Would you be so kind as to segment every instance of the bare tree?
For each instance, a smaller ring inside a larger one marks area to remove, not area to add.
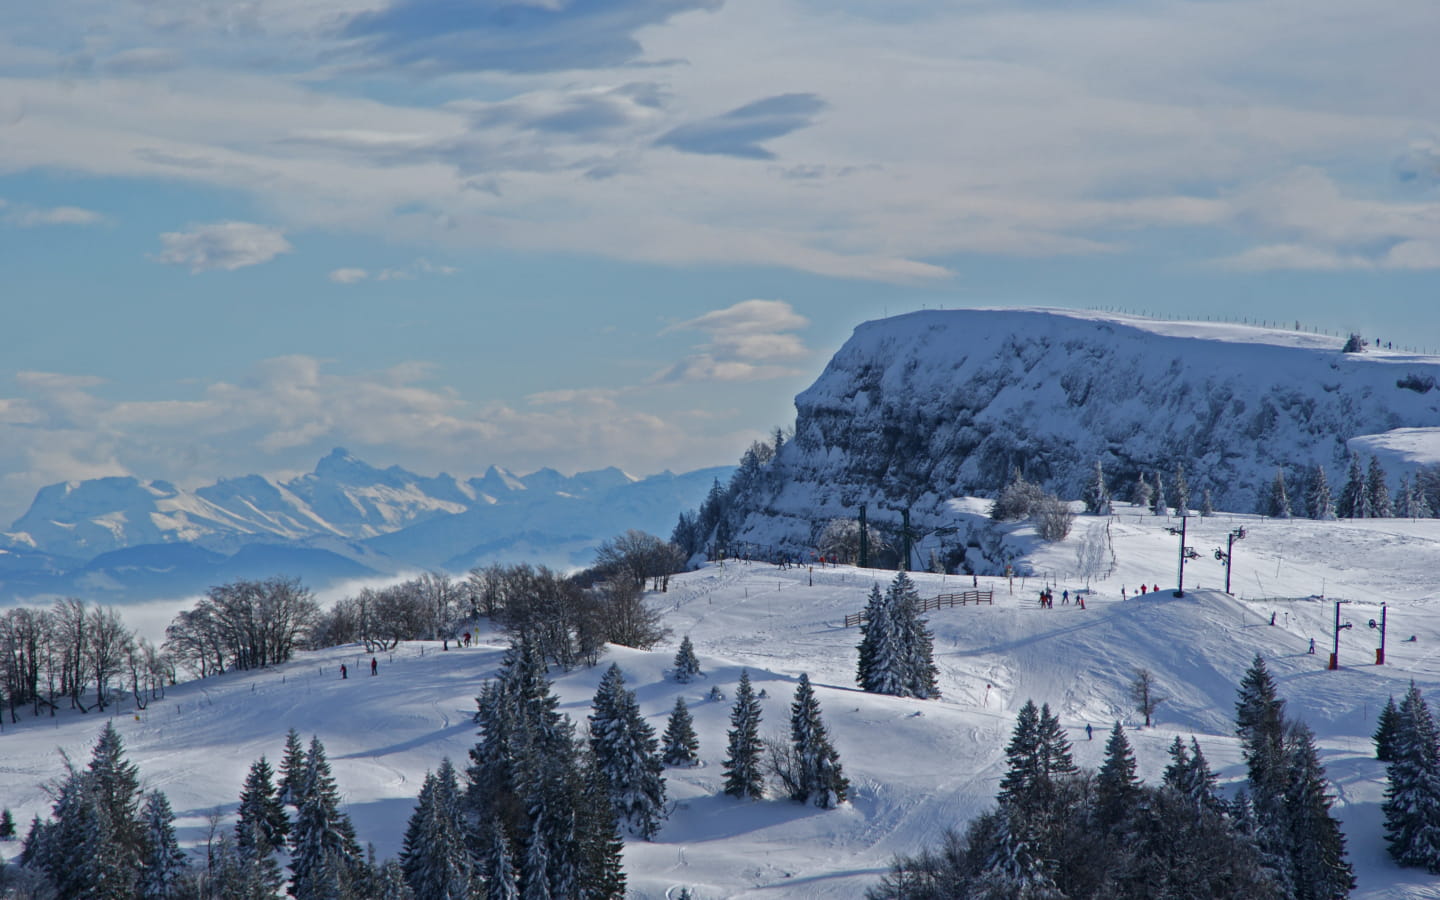
[[[1146,727],[1150,727],[1152,723],[1152,717],[1157,707],[1168,699],[1156,693],[1156,684],[1153,674],[1146,668],[1136,668],[1130,688],[1131,696],[1139,710],[1144,715]]]
[[[1057,542],[1063,540],[1070,532],[1074,518],[1074,514],[1069,504],[1053,494],[1045,494],[1034,510],[1037,533],[1040,538],[1048,542]]]
[[[858,519],[834,518],[827,523],[817,542],[817,548],[823,556],[837,558],[844,563],[855,563],[859,560],[860,540],[860,529]],[[881,534],[874,526],[867,523],[866,528],[870,553],[875,554],[888,548]]]
[[[631,529],[623,534],[602,542],[596,551],[594,569],[612,579],[622,577],[631,579],[639,589],[643,590],[647,579],[658,579],[657,589],[668,587],[668,576],[684,570],[685,552],[676,545],[642,531]]]

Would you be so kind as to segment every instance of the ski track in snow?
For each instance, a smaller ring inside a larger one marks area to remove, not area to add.
[[[860,897],[899,853],[914,853],[993,804],[1016,709],[1028,699],[1050,704],[1070,731],[1078,764],[1096,767],[1113,720],[1125,721],[1144,778],[1158,780],[1173,737],[1196,735],[1221,778],[1232,786],[1245,775],[1232,723],[1235,685],[1257,651],[1265,656],[1291,712],[1315,729],[1365,900],[1440,897],[1434,877],[1393,866],[1384,851],[1379,809],[1385,780],[1369,738],[1380,706],[1414,679],[1435,700],[1440,676],[1440,521],[1308,522],[1225,515],[1189,521],[1189,542],[1202,556],[1186,566],[1187,597],[1174,598],[1178,539],[1164,531],[1174,520],[1122,506],[1112,523],[1117,568],[1091,581],[1088,605],[1040,610],[1036,598],[1046,579],[979,578],[996,603],[930,612],[943,698],[929,702],[864,694],[853,683],[858,629],[843,627],[844,615],[862,610],[872,583],[885,587],[894,573],[847,568],[789,568],[733,561],[674,578],[670,593],[650,595],[672,636],[650,653],[612,646],[600,667],[553,673],[563,709],[580,728],[607,662],[619,662],[649,721],[661,732],[677,695],[687,699],[701,742],[702,765],[665,772],[674,813],[654,842],[629,842],[625,864],[633,897],[660,899],[688,886],[699,897]],[[463,770],[475,740],[474,697],[503,657],[504,636],[482,631],[479,646],[460,650],[417,641],[380,655],[379,677],[369,676],[369,654],[354,646],[304,654],[287,665],[178,685],[140,712],[125,701],[108,710],[147,786],[165,789],[177,811],[182,841],[200,843],[212,810],[232,818],[245,771],[261,753],[277,766],[288,727],[322,738],[359,833],[384,857],[395,855],[423,775],[447,756]],[[764,690],[762,735],[785,736],[795,680],[808,672],[853,788],[850,804],[822,812],[777,798],[745,803],[720,795],[730,705],[741,668]],[[0,740],[0,796],[22,825],[49,806],[40,784],[61,774],[59,749],[83,764],[103,717],[68,712],[6,725]],[[1072,594],[1086,582],[1073,576],[1079,537],[1098,520],[1081,516],[1071,540],[1035,548],[1030,563]],[[1136,668],[1149,668],[1163,697],[1154,728],[1141,728],[1127,693]],[[689,634],[705,674],[686,686],[667,677],[676,648]],[[1221,592],[1224,570],[1208,555],[1239,524],[1249,535],[1235,545],[1234,598]],[[971,587],[970,576],[912,575],[924,596]],[[1341,671],[1326,672],[1337,598],[1342,600]],[[1388,602],[1387,666],[1372,665],[1379,632],[1367,627]],[[1132,596],[1141,580],[1160,585],[1159,595]],[[726,694],[722,702],[705,699],[713,685]]]

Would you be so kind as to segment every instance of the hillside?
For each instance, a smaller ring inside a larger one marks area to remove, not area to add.
[[[659,898],[683,884],[702,897],[859,897],[898,852],[912,852],[992,803],[1015,710],[1028,698],[1051,703],[1071,732],[1079,763],[1096,765],[1103,741],[1086,742],[1083,727],[1125,719],[1146,780],[1158,780],[1173,735],[1194,733],[1227,783],[1244,776],[1231,724],[1236,682],[1257,651],[1265,655],[1291,711],[1316,729],[1360,880],[1357,898],[1430,897],[1434,877],[1389,863],[1379,830],[1384,768],[1373,759],[1369,737],[1379,705],[1413,679],[1434,699],[1440,686],[1440,597],[1426,575],[1440,565],[1440,521],[1274,522],[1241,515],[1191,520],[1191,545],[1205,554],[1241,523],[1249,536],[1236,545],[1235,598],[1217,591],[1224,570],[1206,557],[1186,567],[1187,598],[1173,598],[1177,540],[1163,530],[1174,521],[1126,509],[1111,521],[1117,569],[1092,581],[1089,608],[1038,609],[1035,580],[978,579],[996,592],[994,605],[932,612],[943,699],[925,702],[862,694],[852,686],[857,630],[843,628],[843,616],[860,608],[871,585],[894,574],[849,568],[791,569],[730,562],[679,577],[668,594],[652,596],[675,635],[652,653],[609,647],[658,732],[679,693],[692,705],[705,765],[666,773],[675,810],[655,842],[629,844],[625,861],[634,897]],[[183,840],[199,842],[210,810],[232,812],[246,768],[260,753],[276,758],[290,725],[324,740],[361,836],[394,855],[423,775],[445,755],[462,765],[474,741],[473,696],[501,659],[502,641],[490,633],[478,649],[441,651],[435,644],[408,644],[380,661],[380,676],[338,680],[338,663],[369,661],[353,647],[310,654],[273,670],[182,685],[138,715],[128,708],[114,717],[147,784],[167,791],[181,819]],[[823,813],[778,799],[746,804],[718,796],[730,703],[704,700],[712,684],[731,694],[742,666],[766,692],[764,734],[785,728],[796,677],[810,673],[853,788],[852,804]],[[94,716],[67,715],[4,726],[0,795],[22,823],[47,807],[38,784],[58,773],[56,747],[83,759],[100,723]],[[1013,527],[1009,539],[1029,549],[1027,563],[1073,591],[1084,584],[1070,574],[1083,536],[1106,521],[1081,516],[1069,541],[1035,545],[1028,526]],[[1136,728],[1126,688],[1139,666],[1154,672],[1166,697],[1153,729]],[[578,722],[586,713],[604,666],[555,675],[563,710]],[[690,634],[707,676],[684,687],[665,678],[678,638]],[[1324,671],[1335,599],[1345,599],[1340,672]],[[1371,666],[1378,633],[1365,626],[1389,602],[1388,666]],[[969,586],[970,578],[915,574],[924,595]],[[1141,579],[1161,585],[1160,596],[1132,597]],[[1322,653],[1304,652],[1313,635]]]
[[[1123,496],[1138,475],[1159,472],[1168,485],[1177,464],[1183,465],[1195,502],[1209,489],[1217,508],[1252,511],[1279,469],[1297,490],[1317,464],[1327,469],[1332,484],[1341,483],[1351,450],[1378,454],[1389,467],[1393,490],[1402,474],[1440,456],[1440,359],[1382,350],[1345,354],[1340,339],[1310,333],[1218,323],[1166,322],[1103,313],[1052,309],[967,309],[919,312],[861,324],[796,403],[795,433],[760,479],[736,501],[734,538],[746,543],[811,548],[818,530],[829,517],[855,517],[858,505],[867,503],[874,521],[898,520],[897,509],[909,505],[919,525],[952,525],[941,506],[949,497],[998,491],[1014,469],[1064,497],[1078,498],[1098,459],[1116,493]]]

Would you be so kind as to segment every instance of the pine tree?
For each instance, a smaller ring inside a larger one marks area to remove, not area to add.
[[[1215,511],[1212,500],[1210,488],[1206,487],[1203,491],[1200,513],[1202,517],[1209,517],[1214,515]]]
[[[1077,773],[1070,745],[1057,718],[1051,712],[1047,703],[1038,711],[1032,701],[1028,700],[1018,713],[1016,726],[1006,750],[1007,772],[1002,778],[997,798],[1003,806],[1013,806],[1024,819],[1050,805],[1054,799],[1059,778]]]
[[[287,731],[285,747],[279,770],[278,799],[282,806],[298,807],[298,800],[305,769],[305,751],[299,732],[293,727]]]
[[[1138,473],[1131,489],[1130,498],[1133,505],[1143,508],[1149,508],[1153,494],[1153,489],[1142,473]]]
[[[145,835],[137,892],[138,900],[169,900],[178,896],[178,890],[187,866],[185,854],[179,848],[174,828],[174,816],[166,795],[158,791],[153,791],[147,795],[141,816]]]
[[[590,744],[597,766],[607,782],[616,818],[645,840],[652,839],[665,815],[665,782],[662,775],[663,767],[654,731],[641,714],[634,692],[625,689],[623,674],[618,665],[613,663],[602,678],[593,702],[593,711],[589,718]]]
[[[1377,727],[1372,737],[1376,750],[1376,759],[1383,762],[1393,762],[1396,757],[1395,750],[1400,723],[1399,711],[1392,694],[1378,716]]]
[[[1334,799],[1329,795],[1325,770],[1319,761],[1310,729],[1301,722],[1290,723],[1286,736],[1286,768],[1287,782],[1284,803],[1290,833],[1292,876],[1298,900],[1340,900],[1349,896],[1355,885],[1353,868],[1346,858],[1345,837],[1331,811]]]
[[[1108,515],[1111,511],[1111,498],[1105,480],[1101,461],[1096,459],[1093,473],[1083,495],[1086,512],[1099,515]]]
[[[1287,519],[1292,517],[1292,512],[1285,482],[1283,470],[1277,469],[1265,502],[1262,512],[1266,517]]]
[[[665,764],[673,766],[694,766],[698,761],[699,740],[694,730],[693,722],[683,697],[677,697],[675,706],[669,718],[663,738],[662,760]]]
[[[862,638],[858,648],[857,683],[863,691],[877,693],[894,693],[883,688],[894,688],[891,677],[897,652],[897,639],[887,599],[881,592],[879,585],[875,583],[872,587],[860,625]]]
[[[518,878],[510,848],[504,829],[498,819],[488,823],[482,835],[481,845],[482,851],[478,872],[486,888],[486,900],[520,900]]]
[[[137,766],[125,760],[123,740],[111,721],[107,722],[93,750],[88,766],[90,789],[94,792],[96,801],[104,806],[117,840],[128,859],[137,854],[141,841],[142,828],[139,818],[141,795]]]
[[[584,897],[596,900],[622,900],[626,895],[626,878],[622,866],[624,845],[620,832],[620,822],[612,806],[603,803],[583,802],[585,798],[605,796],[612,789],[592,753],[586,753],[582,759],[583,779],[583,794],[578,809],[576,830],[579,843]]]
[[[11,841],[15,839],[16,835],[16,825],[11,810],[7,807],[0,814],[0,841]]]
[[[848,793],[848,780],[844,777],[838,754],[831,743],[821,716],[820,706],[806,673],[801,673],[791,708],[791,727],[792,743],[797,769],[795,773],[795,792],[791,798],[803,802],[809,802],[822,809],[832,809],[846,800]]]
[[[1185,477],[1183,463],[1177,463],[1171,489],[1171,504],[1176,510],[1176,514],[1182,516],[1187,515],[1190,507],[1190,496],[1188,484]]]
[[[1385,819],[1385,832],[1389,854],[1402,866],[1423,867],[1434,873],[1440,873],[1440,731],[1420,691],[1413,682],[1395,715],[1396,722],[1391,741],[1391,759],[1387,771],[1388,784],[1382,809]]]
[[[1318,520],[1332,520],[1336,518],[1336,512],[1324,466],[1317,463],[1312,473],[1307,494],[1307,504],[1310,518]]]
[[[904,571],[898,573],[890,588],[890,595],[887,599],[899,646],[899,695],[927,699],[937,698],[941,695],[938,686],[938,670],[933,661],[933,636],[919,612],[920,600],[918,591]]]
[[[1136,760],[1121,723],[1116,721],[1106,745],[1104,760],[1095,778],[1095,812],[1097,825],[1102,829],[1118,828],[1130,819],[1135,812],[1141,795],[1141,784],[1136,775]]]
[[[1168,509],[1166,499],[1166,494],[1161,476],[1158,470],[1154,473],[1153,481],[1152,504],[1151,508],[1154,515],[1159,516],[1163,516],[1168,514]]]
[[[268,856],[276,850],[285,847],[290,828],[289,821],[272,780],[273,771],[263,755],[250,768],[239,799],[238,818],[236,829],[236,845],[242,854],[248,853],[257,856]]]
[[[674,660],[673,671],[675,680],[680,683],[689,683],[695,678],[703,675],[690,638],[687,633],[683,638]]]
[[[314,737],[305,756],[305,766],[298,793],[298,813],[290,835],[293,849],[290,865],[292,873],[291,893],[298,900],[331,900],[342,893],[355,878],[363,861],[362,852],[349,818],[339,811],[339,793],[321,742]]]
[[[760,766],[762,746],[759,731],[762,710],[759,701],[755,698],[747,670],[742,670],[730,719],[732,728],[728,733],[727,755],[722,770],[725,775],[724,793],[742,799],[750,798],[757,799],[763,795],[763,774]]]
[[[1336,513],[1339,518],[1365,518],[1369,505],[1364,473],[1362,469],[1359,454],[1352,452],[1346,481],[1336,505]]]
[[[1252,796],[1258,811],[1261,806],[1278,798],[1283,788],[1283,758],[1285,723],[1284,701],[1280,699],[1274,682],[1262,657],[1257,654],[1241,681],[1236,706],[1237,734],[1240,738],[1248,770]]]
[[[1365,488],[1369,503],[1371,517],[1389,518],[1394,516],[1394,508],[1393,501],[1386,482],[1386,474],[1378,458],[1372,455],[1370,459]]]
[[[399,862],[407,884],[417,900],[469,900],[478,886],[471,856],[466,846],[465,831],[456,773],[449,759],[445,757],[435,773],[427,775],[408,825]]]

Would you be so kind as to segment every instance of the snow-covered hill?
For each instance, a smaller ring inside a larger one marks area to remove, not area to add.
[[[167,482],[114,477],[51,485],[39,491],[29,510],[0,539],[0,601],[72,593],[107,601],[184,595],[233,577],[264,577],[282,572],[314,583],[421,568],[461,571],[479,563],[523,558],[564,568],[588,563],[598,542],[631,527],[668,535],[680,511],[697,504],[716,478],[728,479],[729,466],[676,475],[666,472],[639,480],[613,467],[567,476],[547,468],[520,477],[493,466],[480,476],[462,482],[449,475],[422,476],[394,466],[379,470],[337,447],[310,472],[282,483],[254,474],[184,491]]]
[[[1098,459],[1113,489],[1126,490],[1138,474],[1159,471],[1168,483],[1177,464],[1183,464],[1195,503],[1208,488],[1219,508],[1252,510],[1279,468],[1297,483],[1318,464],[1327,467],[1333,483],[1341,481],[1351,448],[1380,455],[1397,481],[1405,468],[1440,458],[1440,359],[1380,350],[1343,354],[1341,340],[1311,333],[1226,324],[1165,322],[1101,313],[1050,309],[923,311],[862,324],[815,382],[797,397],[796,437],[783,447],[771,469],[741,501],[747,517],[735,537],[754,543],[812,547],[819,524],[834,516],[855,517],[857,505],[867,503],[874,518],[893,519],[897,508],[912,505],[919,524],[950,525],[941,503],[948,497],[998,490],[1014,467],[1065,497],[1078,498]]]
[[[1225,782],[1244,777],[1232,723],[1236,681],[1257,652],[1265,655],[1290,711],[1316,729],[1365,900],[1435,896],[1434,876],[1395,867],[1384,853],[1379,810],[1385,780],[1369,739],[1379,707],[1413,680],[1435,701],[1440,671],[1440,521],[1282,522],[1227,515],[1189,521],[1189,543],[1205,555],[1241,524],[1249,535],[1236,545],[1235,598],[1218,591],[1224,569],[1207,557],[1186,566],[1187,597],[1174,598],[1178,541],[1164,529],[1176,522],[1125,508],[1113,520],[1081,516],[1067,542],[1038,545],[1026,525],[1014,526],[1010,540],[1032,548],[1024,563],[1072,592],[1086,585],[1074,562],[1088,534],[1110,527],[1116,568],[1090,578],[1088,607],[1038,608],[1036,579],[978,578],[996,602],[930,613],[943,699],[923,702],[863,694],[854,688],[856,631],[842,617],[861,608],[869,588],[894,573],[848,568],[799,569],[730,562],[678,577],[667,594],[652,594],[674,636],[652,653],[609,647],[600,667],[554,674],[564,712],[581,723],[606,664],[619,662],[648,719],[660,730],[678,694],[690,704],[701,742],[702,767],[666,771],[674,812],[653,843],[630,842],[624,856],[633,897],[661,898],[686,885],[699,897],[860,897],[898,852],[912,853],[992,803],[1016,709],[1028,698],[1050,703],[1068,728],[1080,764],[1095,766],[1103,753],[1100,732],[1118,717],[1127,723],[1144,779],[1158,780],[1173,736],[1195,734]],[[286,666],[179,686],[144,711],[122,708],[113,716],[147,785],[165,789],[181,818],[181,838],[198,844],[212,809],[232,815],[245,770],[262,753],[274,760],[291,725],[324,741],[362,839],[393,856],[425,772],[447,755],[461,765],[474,742],[473,697],[503,655],[500,635],[486,634],[479,649],[441,651],[436,644],[408,644],[381,659],[379,677],[337,677],[342,660],[359,672],[368,659],[354,646],[305,655]],[[765,692],[763,734],[782,734],[797,677],[809,672],[853,790],[851,804],[827,813],[777,798],[745,803],[719,795],[730,703],[704,699],[714,685],[731,698],[742,666]],[[83,760],[101,722],[96,716],[62,715],[3,725],[0,800],[22,824],[48,807],[39,783],[58,774],[57,746]],[[1153,729],[1139,728],[1127,688],[1136,668],[1150,669],[1166,697]],[[679,639],[688,633],[697,648],[706,677],[682,686],[665,677]],[[1324,670],[1337,598],[1352,628],[1342,632],[1338,673]],[[915,574],[924,595],[971,586],[970,577]],[[1387,665],[1373,661],[1382,601],[1388,603]],[[1159,584],[1159,595],[1133,596],[1140,582]],[[1305,652],[1313,636],[1321,653]]]

